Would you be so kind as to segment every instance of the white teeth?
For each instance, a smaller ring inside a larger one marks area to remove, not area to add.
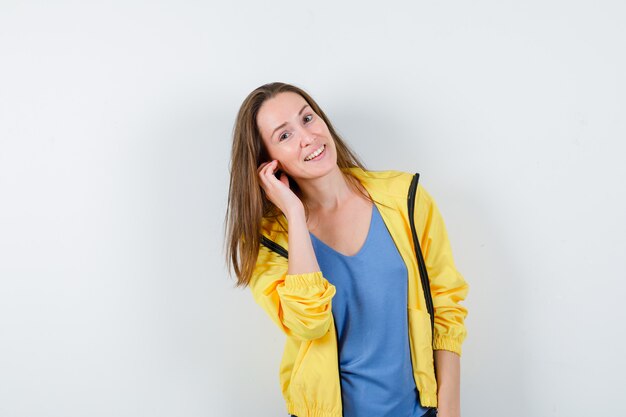
[[[305,161],[308,161],[316,157],[320,154],[321,154],[325,147],[325,145],[322,145],[322,146],[312,153],[305,158]]]

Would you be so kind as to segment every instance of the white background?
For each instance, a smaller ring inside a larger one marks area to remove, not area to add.
[[[626,233],[625,157],[626,151],[626,7],[622,1],[500,1],[394,2],[192,1],[38,2],[0,1],[0,417],[272,416],[286,415],[277,379],[284,338],[246,290],[234,289],[223,259],[223,231],[232,127],[239,104],[253,88],[270,81],[292,82],[310,92],[369,168],[421,172],[421,182],[436,199],[445,218],[458,267],[470,284],[468,330],[462,362],[462,400],[464,417],[623,416],[626,330],[624,314]]]

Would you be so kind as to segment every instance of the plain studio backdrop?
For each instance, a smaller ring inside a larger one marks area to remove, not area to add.
[[[0,1],[0,417],[286,416],[277,377],[284,336],[253,300],[250,291],[233,288],[223,257],[223,225],[228,187],[231,134],[238,106],[253,88],[270,81],[292,82],[310,92],[370,169],[418,172],[443,212],[458,267],[469,283],[467,337],[462,360],[462,408],[464,417],[625,416],[624,294],[626,142],[626,6],[620,1],[327,2],[257,1],[222,2],[198,1]]]

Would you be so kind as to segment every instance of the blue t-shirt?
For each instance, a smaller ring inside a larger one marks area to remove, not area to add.
[[[353,256],[346,256],[334,250],[311,234],[314,250],[323,275],[336,287],[336,293],[332,300],[332,309],[337,335],[343,410],[343,417],[421,417],[430,409],[420,406],[418,391],[415,384],[410,354],[407,309],[407,269],[374,203],[370,225],[366,240],[359,252]]]

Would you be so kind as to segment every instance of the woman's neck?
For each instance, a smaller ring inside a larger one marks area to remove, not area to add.
[[[323,212],[334,211],[346,201],[353,197],[355,193],[346,180],[338,166],[336,169],[323,177],[312,180],[301,181],[298,185],[301,191],[303,203],[308,207],[309,211],[318,212]]]

